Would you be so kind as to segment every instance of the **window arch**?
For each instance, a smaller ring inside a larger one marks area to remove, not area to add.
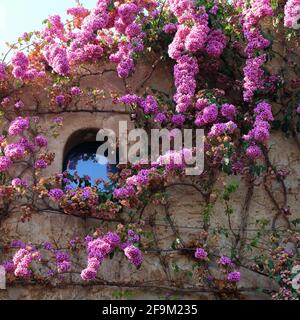
[[[89,185],[94,186],[98,185],[102,189],[104,184],[96,184],[96,179],[101,179],[106,182],[110,182],[109,175],[111,173],[115,174],[118,170],[116,165],[112,165],[108,163],[107,155],[101,156],[97,155],[97,150],[102,143],[95,140],[99,129],[90,128],[92,129],[83,129],[77,131],[70,136],[65,146],[63,162],[63,172],[68,172],[68,178],[72,181],[66,184],[72,187],[80,187]]]

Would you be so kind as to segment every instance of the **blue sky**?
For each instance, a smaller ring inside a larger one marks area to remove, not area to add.
[[[79,160],[77,163],[76,170],[74,170],[70,170],[68,167],[68,172],[69,170],[70,174],[74,175],[75,171],[77,171],[78,175],[81,177],[88,175],[91,179],[92,184],[95,185],[94,183],[96,179],[104,179],[105,181],[109,181],[108,176],[108,172],[107,159],[105,158],[99,162],[95,162],[91,160],[87,161]],[[77,184],[72,184],[73,187]],[[107,164],[103,164],[103,162],[105,163]],[[103,160],[105,159],[106,161]]]
[[[41,29],[42,21],[50,15],[59,14],[66,17],[65,13],[67,8],[76,6],[76,0],[0,0],[0,54],[7,50],[4,42],[13,42],[26,31],[28,32]],[[86,8],[92,8],[95,4],[97,0],[82,0],[80,1]]]

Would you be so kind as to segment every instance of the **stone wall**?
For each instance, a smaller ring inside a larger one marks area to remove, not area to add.
[[[78,275],[66,275],[67,285],[54,284],[47,286],[28,283],[9,286],[6,291],[0,291],[0,299],[111,299],[117,291],[122,291],[128,297],[135,299],[162,298],[172,296],[180,298],[201,299],[217,299],[213,292],[192,289],[188,284],[197,283],[197,275],[189,276],[184,272],[191,270],[190,263],[185,256],[177,252],[167,252],[160,255],[155,252],[146,252],[144,264],[140,270],[135,270],[122,254],[118,254],[111,260],[105,261],[99,276],[103,281],[102,285],[85,285],[80,282]],[[147,230],[152,231],[152,236],[158,248],[168,250],[178,237],[172,226],[176,226],[183,241],[197,240],[203,231],[203,216],[205,205],[204,198],[191,186],[175,186],[168,189],[169,201],[168,216],[163,206],[149,206],[144,214],[145,219],[152,220],[152,226],[147,226]],[[96,220],[56,214],[52,212],[33,213],[31,221],[25,223],[19,222],[20,214],[16,213],[8,217],[2,222],[0,232],[0,243],[7,243],[14,239],[20,239],[28,243],[39,243],[43,241],[55,241],[63,247],[74,233],[82,236],[98,227],[108,230],[115,226],[115,223],[101,223]],[[127,120],[129,128],[133,126],[128,110],[112,104],[112,98],[108,97],[101,100],[94,113],[81,101],[73,107],[73,113],[61,114],[65,120],[60,136],[49,140],[49,147],[56,155],[56,159],[46,174],[60,172],[62,168],[64,149],[69,137],[77,130],[91,128],[109,128],[116,129],[120,120]],[[245,182],[241,180],[241,186],[232,199],[234,213],[231,218],[232,228],[238,229],[245,224],[250,231],[245,231],[244,236],[249,238],[255,234],[255,223],[257,219],[274,217],[277,209],[268,196],[262,183],[256,183],[247,213],[243,208],[248,189]],[[273,133],[270,145],[270,161],[280,168],[286,168],[291,171],[286,181],[288,189],[288,201],[293,219],[300,216],[298,205],[300,170],[300,153],[297,144],[279,133]],[[127,84],[138,92],[150,85],[168,93],[172,92],[171,69],[166,64],[161,62],[154,71],[151,66],[156,59],[151,58],[143,64],[139,64],[136,74]],[[254,291],[253,287],[262,287],[266,289],[276,289],[276,285],[266,277],[253,272],[241,267],[242,280],[239,285],[242,289],[242,298],[253,299],[269,297]],[[82,88],[97,87],[105,92],[119,94],[127,92],[123,82],[112,72],[106,72],[101,78],[99,74],[83,77],[81,84]],[[211,225],[229,229],[228,220],[225,214],[225,205],[220,194],[225,183],[231,180],[240,180],[240,178],[220,176],[214,188],[213,197],[215,204],[211,219]],[[40,88],[28,87],[17,93],[25,101],[27,106],[34,105],[37,97],[40,105],[39,112],[43,122],[48,123],[54,114],[47,114],[47,107],[49,103],[49,96]],[[277,200],[281,201],[283,195],[279,185],[273,182],[272,189]],[[222,252],[226,252],[230,240],[225,237],[219,241],[223,244]],[[84,267],[84,256],[80,256],[76,262]],[[277,227],[285,224],[285,219],[278,218]],[[182,281],[181,289],[174,285],[176,279]],[[177,273],[173,268],[175,260],[180,269]],[[171,225],[167,219],[173,220]],[[212,263],[211,269],[216,268]],[[123,112],[116,114],[116,110]],[[145,285],[137,285],[141,282]]]

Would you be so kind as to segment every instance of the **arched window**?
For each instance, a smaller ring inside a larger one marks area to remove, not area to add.
[[[72,181],[69,185],[72,187],[91,185],[95,187],[97,178],[109,182],[109,173],[115,173],[118,171],[116,165],[110,165],[108,162],[107,155],[101,156],[97,155],[97,151],[102,142],[96,142],[96,136],[99,129],[86,129],[84,130],[80,130],[76,132],[69,138],[65,148],[64,156],[63,171],[69,173],[68,177]],[[101,188],[103,184],[97,185]]]

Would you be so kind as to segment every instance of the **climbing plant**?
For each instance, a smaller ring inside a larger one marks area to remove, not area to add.
[[[299,147],[300,116],[299,83],[299,32],[297,27],[300,4],[298,0],[281,1],[277,0],[222,1],[184,0],[98,0],[92,10],[85,9],[80,3],[66,11],[70,18],[64,22],[58,14],[47,18],[41,31],[25,32],[3,57],[0,67],[1,130],[0,147],[0,223],[4,223],[11,213],[20,213],[20,221],[27,224],[34,213],[46,212],[115,223],[116,228],[108,232],[98,229],[84,237],[75,236],[62,248],[55,243],[24,243],[21,238],[1,245],[6,255],[13,258],[2,261],[11,282],[53,284],[53,280],[66,284],[68,274],[81,274],[81,286],[100,284],[132,288],[146,288],[177,293],[210,292],[221,298],[238,297],[245,289],[239,285],[243,275],[239,269],[244,268],[273,279],[279,284],[278,293],[256,287],[276,299],[299,299],[300,279],[298,219],[290,221],[291,210],[288,201],[289,189],[285,182],[290,172],[274,166],[269,155],[270,131],[280,131]],[[195,149],[170,150],[151,164],[142,161],[129,165],[120,165],[118,171],[104,187],[101,178],[92,183],[89,177],[82,177],[65,172],[47,177],[44,172],[54,161],[55,155],[48,145],[49,136],[57,137],[64,122],[63,117],[75,112],[103,112],[98,106],[102,99],[111,99],[114,113],[128,114],[137,126],[145,128],[188,129],[205,129],[205,167],[201,176],[185,176],[186,160],[193,156]],[[98,272],[104,259],[113,259],[116,252],[124,254],[130,263],[139,270],[142,266],[144,254],[151,253],[158,255],[166,276],[164,284],[136,282],[108,282],[100,278]],[[198,238],[186,240],[182,228],[174,223],[170,209],[169,189],[177,185],[192,188],[205,203],[203,212],[199,212],[203,221]],[[252,230],[255,234],[251,239],[247,238],[249,210],[255,186],[262,186],[276,211],[272,221],[260,218]],[[100,88],[81,88],[81,80],[89,76],[102,77],[107,73],[115,73],[123,81],[125,94],[106,93]],[[160,249],[155,228],[159,223],[155,213],[148,215],[146,208],[153,204],[162,206],[165,213],[164,223],[171,227],[176,239],[167,249]],[[163,63],[174,73],[172,94],[147,86],[155,71]],[[213,226],[211,219],[216,202],[215,184],[225,175],[232,178],[216,196],[224,203],[225,211],[228,227]],[[24,90],[30,86],[41,89],[50,100],[46,108],[36,94],[34,107],[24,100]],[[135,74],[137,66],[145,60],[149,61],[149,74],[133,89],[129,81]],[[241,212],[236,212],[232,204],[232,197],[240,188],[239,180],[247,184],[247,190]],[[184,255],[192,262],[187,273],[175,262],[170,267],[166,256],[175,252]],[[73,263],[74,258],[84,254],[86,261],[85,267]],[[238,229],[233,226],[232,220],[234,215],[240,215],[241,224]],[[40,118],[46,114],[54,117],[45,127]],[[223,249],[220,244],[223,236],[231,246]],[[281,189],[281,199],[274,195],[274,187]],[[285,228],[278,228],[278,219],[284,219]],[[218,271],[217,276],[210,271],[213,263]],[[177,276],[172,278],[170,268]],[[179,165],[174,159],[182,159]],[[73,181],[80,182],[76,188]]]

